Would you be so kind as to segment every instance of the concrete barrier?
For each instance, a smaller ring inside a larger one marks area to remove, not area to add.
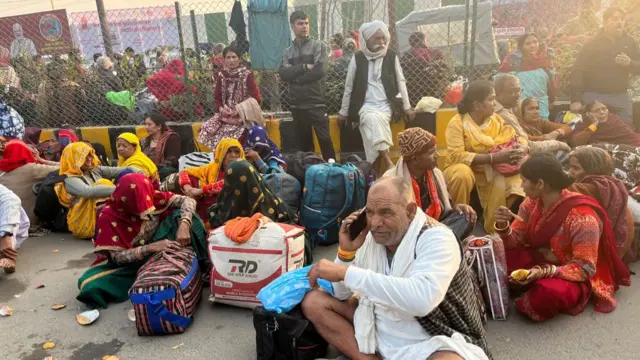
[[[142,139],[148,135],[143,125],[129,125],[125,126],[85,127],[77,129],[80,140],[99,143],[104,146],[109,157],[115,158],[116,140],[119,135],[125,132],[132,132]],[[296,138],[295,129],[292,118],[286,116],[266,121],[265,127],[269,136],[284,154],[294,152]],[[437,144],[441,157],[439,163],[441,168],[446,157],[446,146],[445,131],[448,123],[452,117],[456,115],[455,109],[442,109],[437,111],[435,118],[427,121],[423,127],[437,136]],[[173,123],[167,124],[181,136],[183,154],[195,151],[212,151],[196,141],[202,124],[198,123]],[[338,159],[347,154],[354,152],[354,147],[361,143],[360,139],[346,133],[342,134],[337,122],[337,116],[330,116],[330,133]],[[391,124],[394,143],[391,153],[395,161],[399,156],[397,134],[405,129],[405,120]],[[41,134],[40,141],[49,140],[53,134],[53,129],[44,129]],[[315,152],[321,151],[314,133]]]

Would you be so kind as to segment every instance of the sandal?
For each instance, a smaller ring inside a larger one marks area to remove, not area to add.
[[[4,262],[10,264],[7,266],[0,266],[0,267],[4,268],[5,273],[10,274],[15,272],[16,266],[16,261],[18,253],[16,249],[11,248],[8,248],[0,250],[0,262]]]

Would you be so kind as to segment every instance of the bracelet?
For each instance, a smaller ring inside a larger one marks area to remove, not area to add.
[[[507,230],[507,229],[511,230],[509,222],[507,222],[507,225],[503,228],[498,228],[497,226],[497,222],[494,222],[494,229],[498,232],[503,232]]]
[[[489,156],[490,154],[490,164],[493,165],[493,154],[490,153]]]
[[[598,128],[599,127],[595,124],[592,124],[588,126],[588,129],[592,131],[592,132],[596,132]]]
[[[557,269],[558,268],[554,265],[545,265],[544,268],[538,265],[537,265],[533,268],[540,270],[542,273],[542,278],[548,278],[553,277]]]
[[[356,254],[356,251],[346,251],[342,249],[339,246],[338,251],[338,257],[347,261],[350,261],[354,259]]]

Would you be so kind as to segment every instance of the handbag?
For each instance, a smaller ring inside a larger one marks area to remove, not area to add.
[[[489,235],[482,237],[471,236],[463,241],[463,247],[465,250],[465,258],[468,258],[472,266],[474,265],[478,276],[478,281],[486,306],[490,309],[493,320],[506,320],[509,304],[509,296],[507,266],[504,246],[501,239],[495,235]]]
[[[507,163],[493,164],[492,163],[492,167],[502,175],[506,177],[512,176],[518,174],[520,171],[521,164],[525,161],[527,157],[524,157],[522,161],[516,164]],[[518,147],[517,139],[518,138],[514,137],[508,142],[500,145],[496,145],[489,149],[489,154],[494,154],[504,150],[512,150]]]

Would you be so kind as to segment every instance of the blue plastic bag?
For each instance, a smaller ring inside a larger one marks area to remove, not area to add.
[[[266,286],[257,294],[257,298],[261,301],[263,306],[266,310],[278,313],[285,313],[290,311],[296,306],[301,303],[306,293],[312,289],[307,276],[311,266],[308,266],[303,268],[291,271],[284,274],[279,277]],[[318,279],[318,285],[323,289],[332,295],[334,294],[332,283],[323,279]]]

